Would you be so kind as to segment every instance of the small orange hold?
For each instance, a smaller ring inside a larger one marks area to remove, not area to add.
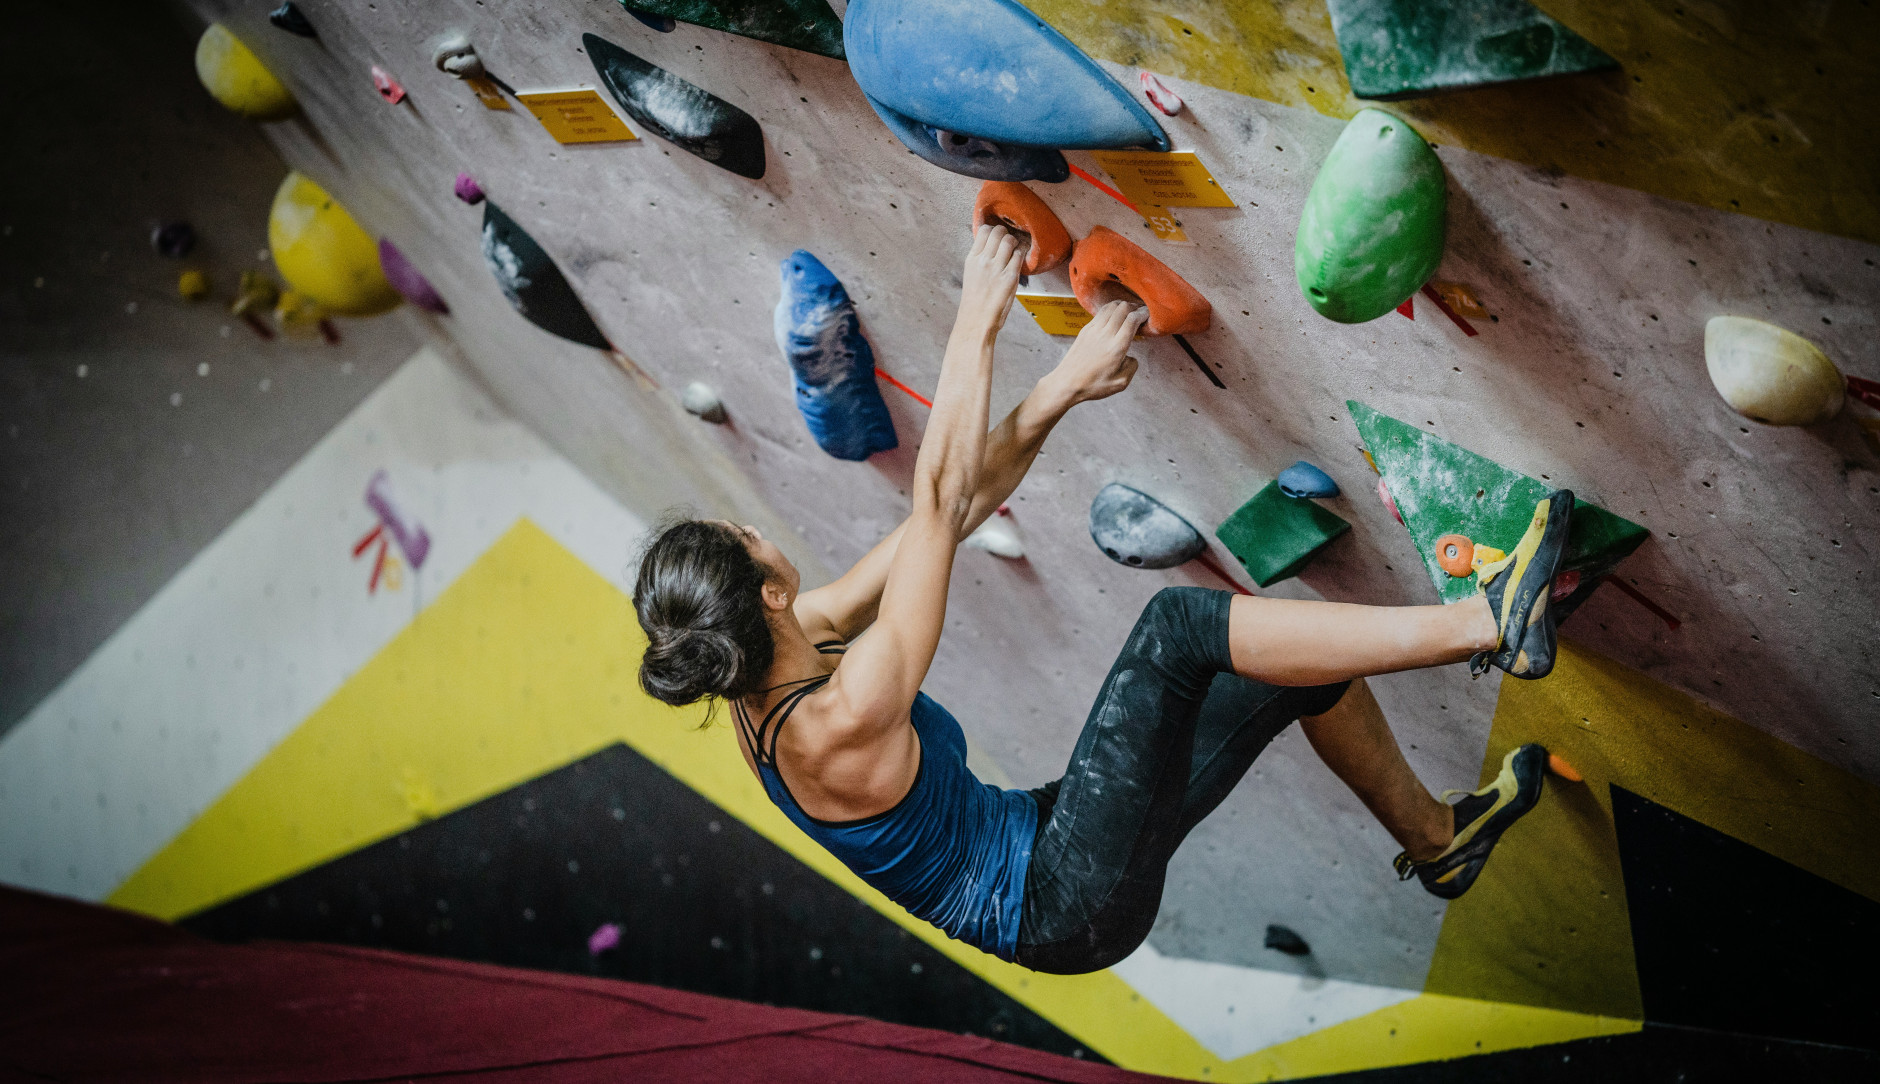
[[[1551,773],[1570,782],[1583,782],[1583,777],[1574,766],[1558,754],[1550,753],[1548,757],[1548,766]]]
[[[1047,204],[1026,185],[1015,182],[988,181],[982,185],[974,206],[973,221],[975,230],[982,225],[1002,225],[1029,235],[1030,244],[1023,271],[1028,276],[1055,269],[1071,258],[1074,243],[1068,231]]]
[[[1080,304],[1093,315],[1105,302],[1116,298],[1115,288],[1119,286],[1131,292],[1147,306],[1150,316],[1141,333],[1146,336],[1200,333],[1210,327],[1212,310],[1209,302],[1174,271],[1139,246],[1106,227],[1099,226],[1075,245],[1069,271],[1072,289]]]
[[[1467,536],[1452,533],[1441,537],[1434,544],[1434,552],[1439,566],[1451,577],[1461,578],[1471,575],[1475,545]]]

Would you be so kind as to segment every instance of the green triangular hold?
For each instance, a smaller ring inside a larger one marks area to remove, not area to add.
[[[1284,496],[1275,480],[1264,486],[1258,493],[1221,523],[1215,534],[1260,587],[1265,587],[1296,575],[1319,548],[1350,529],[1350,523],[1309,499]]]
[[[838,59],[845,59],[842,23],[825,0],[619,0],[623,8],[649,13]]]
[[[1618,67],[1613,58],[1524,0],[1327,0],[1349,83],[1356,98],[1394,101],[1448,90]]]
[[[1475,593],[1474,577],[1451,577],[1438,565],[1433,545],[1438,538],[1455,532],[1479,544],[1510,551],[1527,529],[1536,503],[1555,487],[1510,470],[1490,460],[1355,401],[1347,401],[1357,430],[1392,496],[1433,582],[1445,602],[1457,601]],[[1582,600],[1600,578],[1645,541],[1649,533],[1644,527],[1576,498],[1567,554],[1561,568],[1580,571],[1582,587],[1572,602]]]

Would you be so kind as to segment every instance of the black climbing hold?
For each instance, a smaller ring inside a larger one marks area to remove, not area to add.
[[[721,168],[756,180],[766,172],[762,130],[755,119],[743,110],[593,34],[583,34],[583,43],[599,77],[615,99],[628,114],[663,138]]]
[[[1264,947],[1294,956],[1302,956],[1309,955],[1311,951],[1309,944],[1294,931],[1286,926],[1268,924],[1265,934]]]
[[[627,12],[643,24],[656,31],[663,33],[670,33],[676,29],[677,20],[671,16],[658,14],[631,7],[626,7]]]
[[[187,222],[179,221],[165,222],[153,229],[151,237],[153,247],[160,255],[170,258],[183,258],[193,249],[196,239],[193,229]]]
[[[1113,561],[1133,568],[1162,569],[1177,566],[1194,558],[1206,549],[1206,540],[1182,517],[1148,495],[1121,483],[1111,483],[1100,490],[1091,504],[1089,518],[1091,536],[1101,550]]]
[[[269,14],[269,21],[278,28],[301,37],[312,39],[318,37],[315,29],[306,17],[294,3],[289,0]]]
[[[516,311],[541,328],[560,337],[598,349],[611,349],[610,343],[591,318],[571,285],[542,247],[492,201],[486,201],[482,233],[482,252],[502,291]]]

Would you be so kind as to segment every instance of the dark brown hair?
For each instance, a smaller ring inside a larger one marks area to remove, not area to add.
[[[636,615],[649,641],[638,672],[641,686],[651,697],[681,707],[708,698],[736,699],[757,691],[774,659],[774,642],[760,594],[769,573],[749,552],[742,533],[721,523],[686,518],[672,521],[659,531],[642,558],[634,592]]]

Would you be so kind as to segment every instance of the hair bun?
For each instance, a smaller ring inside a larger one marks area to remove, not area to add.
[[[644,691],[665,703],[681,706],[711,697],[737,698],[751,693],[768,672],[774,656],[774,646],[760,596],[767,574],[746,549],[742,536],[721,524],[685,519],[661,531],[643,556],[634,594],[636,613],[649,641],[638,674]]]

